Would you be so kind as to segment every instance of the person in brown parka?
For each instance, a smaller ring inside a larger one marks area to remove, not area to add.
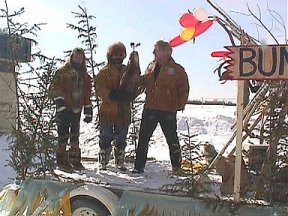
[[[100,108],[100,134],[99,147],[100,145],[99,157],[100,169],[105,170],[110,158],[110,153],[112,149],[112,142],[114,145],[114,149],[115,163],[116,167],[122,170],[126,170],[124,164],[126,141],[127,134],[129,125],[131,121],[131,100],[135,97],[137,85],[133,85],[129,78],[125,80],[129,81],[128,85],[133,88],[123,89],[121,85],[123,80],[124,75],[135,74],[135,70],[139,71],[139,61],[131,61],[130,62],[135,65],[126,66],[122,63],[126,56],[126,46],[121,42],[117,42],[108,47],[107,54],[107,58],[108,62],[106,66],[100,70],[95,79],[96,92],[97,96],[101,98],[102,102]],[[138,57],[134,51],[130,59],[133,60],[134,57]],[[134,71],[129,72],[129,68]],[[126,90],[130,89],[130,91]]]
[[[142,76],[140,82],[145,88],[146,97],[141,121],[138,145],[136,151],[136,158],[133,173],[143,173],[147,157],[149,141],[158,123],[159,123],[164,134],[169,147],[172,170],[173,174],[179,174],[182,172],[181,167],[181,152],[176,130],[177,130],[177,122],[176,115],[177,111],[183,110],[187,101],[189,93],[189,84],[187,75],[183,67],[175,62],[171,56],[172,52],[172,48],[169,43],[162,40],[160,40],[155,43],[153,52],[155,57],[146,70],[144,76]]]
[[[84,121],[88,123],[92,121],[92,115],[93,113],[91,100],[92,78],[88,75],[86,67],[84,50],[80,48],[75,48],[72,52],[69,59],[64,66],[58,69],[52,82],[50,89],[52,96],[56,105],[56,117],[58,137],[58,147],[56,153],[57,166],[63,169],[82,169],[84,168],[81,162],[81,150],[79,147],[79,140],[80,118],[83,107],[85,116]],[[70,148],[68,152],[66,148],[68,144],[70,138]]]

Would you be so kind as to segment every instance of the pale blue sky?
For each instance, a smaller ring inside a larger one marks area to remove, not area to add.
[[[114,42],[121,41],[126,45],[128,53],[131,51],[130,42],[140,42],[141,46],[138,49],[140,57],[140,62],[143,74],[148,64],[153,58],[152,52],[154,43],[160,39],[168,41],[180,33],[181,27],[178,20],[182,13],[193,10],[198,7],[202,7],[206,9],[209,15],[220,15],[204,0],[86,0],[7,0],[11,11],[23,6],[26,11],[25,15],[20,19],[27,21],[31,24],[42,22],[48,22],[47,26],[44,26],[38,37],[39,47],[44,53],[50,56],[64,57],[63,50],[68,50],[81,45],[76,32],[66,28],[66,23],[72,23],[76,24],[77,20],[73,17],[72,11],[79,11],[78,6],[86,7],[89,14],[96,16],[93,25],[97,27],[96,31],[98,35],[97,41],[98,47],[95,58],[96,62],[101,62],[106,60],[106,51],[108,46]],[[184,67],[188,75],[191,89],[190,92],[190,99],[213,98],[236,98],[236,81],[229,81],[222,85],[218,80],[218,76],[213,73],[219,62],[210,56],[211,52],[218,50],[224,50],[224,45],[231,45],[228,36],[222,28],[216,23],[203,34],[196,38],[195,45],[191,41],[174,48],[173,53],[174,59]],[[287,27],[287,0],[212,0],[222,8],[247,32],[254,37],[258,38],[255,22],[257,20],[235,12],[247,13],[247,3],[256,14],[258,14],[257,3],[261,9],[262,18],[269,28],[273,27],[273,32],[279,39],[280,43],[285,43],[284,34],[284,30],[280,25],[275,22],[267,12],[268,7],[281,15]],[[267,33],[258,28],[260,33],[259,38],[269,44],[274,43]],[[4,8],[4,1],[2,0],[0,4],[0,8]]]

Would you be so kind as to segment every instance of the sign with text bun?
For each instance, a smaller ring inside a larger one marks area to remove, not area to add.
[[[221,57],[222,52],[226,63],[223,67],[226,71],[222,75],[221,80],[288,80],[288,45],[248,45],[246,46],[226,46],[224,47],[230,51],[223,51],[213,52],[211,55],[214,57]]]

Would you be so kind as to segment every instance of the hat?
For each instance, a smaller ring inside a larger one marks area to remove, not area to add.
[[[76,53],[80,53],[84,54],[84,50],[81,48],[77,47],[73,49],[71,54]]]
[[[112,59],[110,58],[114,55],[121,56],[123,59],[126,58],[126,49],[125,45],[121,42],[116,42],[118,43],[115,43],[108,47],[107,53],[106,58],[107,56],[107,60]]]

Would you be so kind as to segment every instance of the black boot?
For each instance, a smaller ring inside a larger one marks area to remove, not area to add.
[[[69,161],[71,165],[74,168],[72,169],[78,170],[82,170],[86,168],[82,165],[81,160],[81,149],[79,148],[71,148],[69,151]]]
[[[124,166],[125,154],[125,150],[123,149],[118,149],[116,146],[114,149],[115,164],[117,168],[123,171],[125,171],[128,169]]]
[[[66,146],[60,146],[62,147],[58,147],[56,154],[56,162],[59,169],[61,170],[70,172],[72,169],[72,168],[68,161],[68,154],[66,150]]]
[[[107,164],[108,164],[110,159],[111,147],[109,147],[105,149],[100,149],[99,154],[99,160],[100,166],[100,170],[106,170],[107,168]]]

